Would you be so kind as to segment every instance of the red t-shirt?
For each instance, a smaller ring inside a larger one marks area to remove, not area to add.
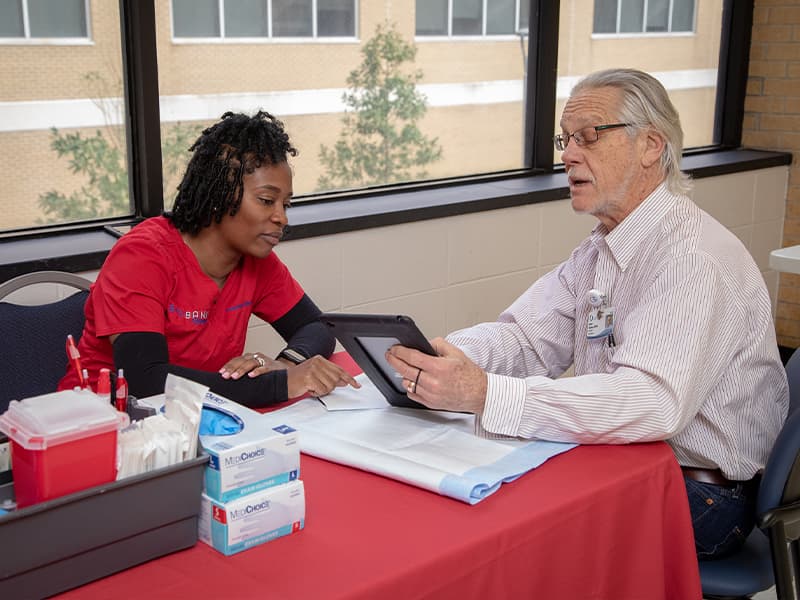
[[[109,254],[96,281],[92,286],[85,308],[86,323],[78,345],[82,367],[88,370],[91,384],[94,388],[101,367],[113,369],[113,355],[108,336],[128,332],[154,332],[163,334],[167,340],[170,364],[208,371],[217,371],[230,359],[243,353],[249,318],[252,313],[269,322],[273,322],[288,312],[305,294],[287,268],[273,252],[261,259],[245,255],[236,269],[229,274],[222,289],[203,272],[193,252],[184,242],[179,232],[166,217],[153,217],[139,224],[117,242]],[[78,384],[78,376],[71,368],[59,384],[59,389],[70,389]]]

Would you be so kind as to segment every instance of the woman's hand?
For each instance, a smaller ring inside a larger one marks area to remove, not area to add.
[[[228,379],[237,379],[248,373],[249,377],[254,377],[270,371],[287,369],[286,364],[278,360],[272,359],[259,352],[249,353],[230,359],[219,371],[223,378]]]
[[[361,388],[360,384],[346,371],[341,367],[331,362],[319,355],[316,355],[299,364],[281,368],[287,368],[288,390],[288,398],[295,398],[307,393],[317,397],[330,393],[334,388],[349,385],[355,388]]]
[[[218,372],[226,379],[238,379],[246,374],[252,378],[271,371],[282,370],[287,370],[288,398],[295,398],[307,393],[317,396],[325,395],[330,392],[336,387],[348,385],[357,388],[361,387],[359,383],[341,367],[318,355],[312,357],[297,365],[288,361],[268,358],[260,352],[248,353],[230,360]]]

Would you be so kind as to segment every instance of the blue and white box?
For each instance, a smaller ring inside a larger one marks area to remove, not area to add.
[[[198,538],[222,553],[228,556],[286,535],[294,533],[304,528],[305,506],[304,486],[302,480],[273,487],[227,502],[219,502],[202,493],[198,530]]]
[[[200,435],[200,441],[210,460],[205,470],[205,494],[216,501],[225,502],[274,486],[298,480],[300,472],[300,454],[297,431],[287,425],[271,426],[261,414],[239,404],[209,392],[204,400],[204,412],[209,409],[216,410],[237,422],[240,427],[234,433],[219,435]]]

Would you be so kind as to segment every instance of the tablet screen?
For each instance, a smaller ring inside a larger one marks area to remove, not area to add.
[[[387,381],[391,382],[397,391],[404,394],[406,391],[402,384],[402,376],[395,371],[384,359],[385,353],[391,346],[400,344],[400,340],[395,337],[382,337],[356,336],[355,338],[372,361],[381,371]]]

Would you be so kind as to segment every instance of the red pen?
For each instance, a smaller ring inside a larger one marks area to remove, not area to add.
[[[81,365],[80,360],[80,354],[76,346],[73,336],[69,334],[66,341],[66,351],[69,359],[72,363],[78,376],[81,388],[83,388],[87,385]]]
[[[120,412],[127,412],[127,407],[128,385],[124,375],[124,370],[119,368],[116,380],[115,407]]]

